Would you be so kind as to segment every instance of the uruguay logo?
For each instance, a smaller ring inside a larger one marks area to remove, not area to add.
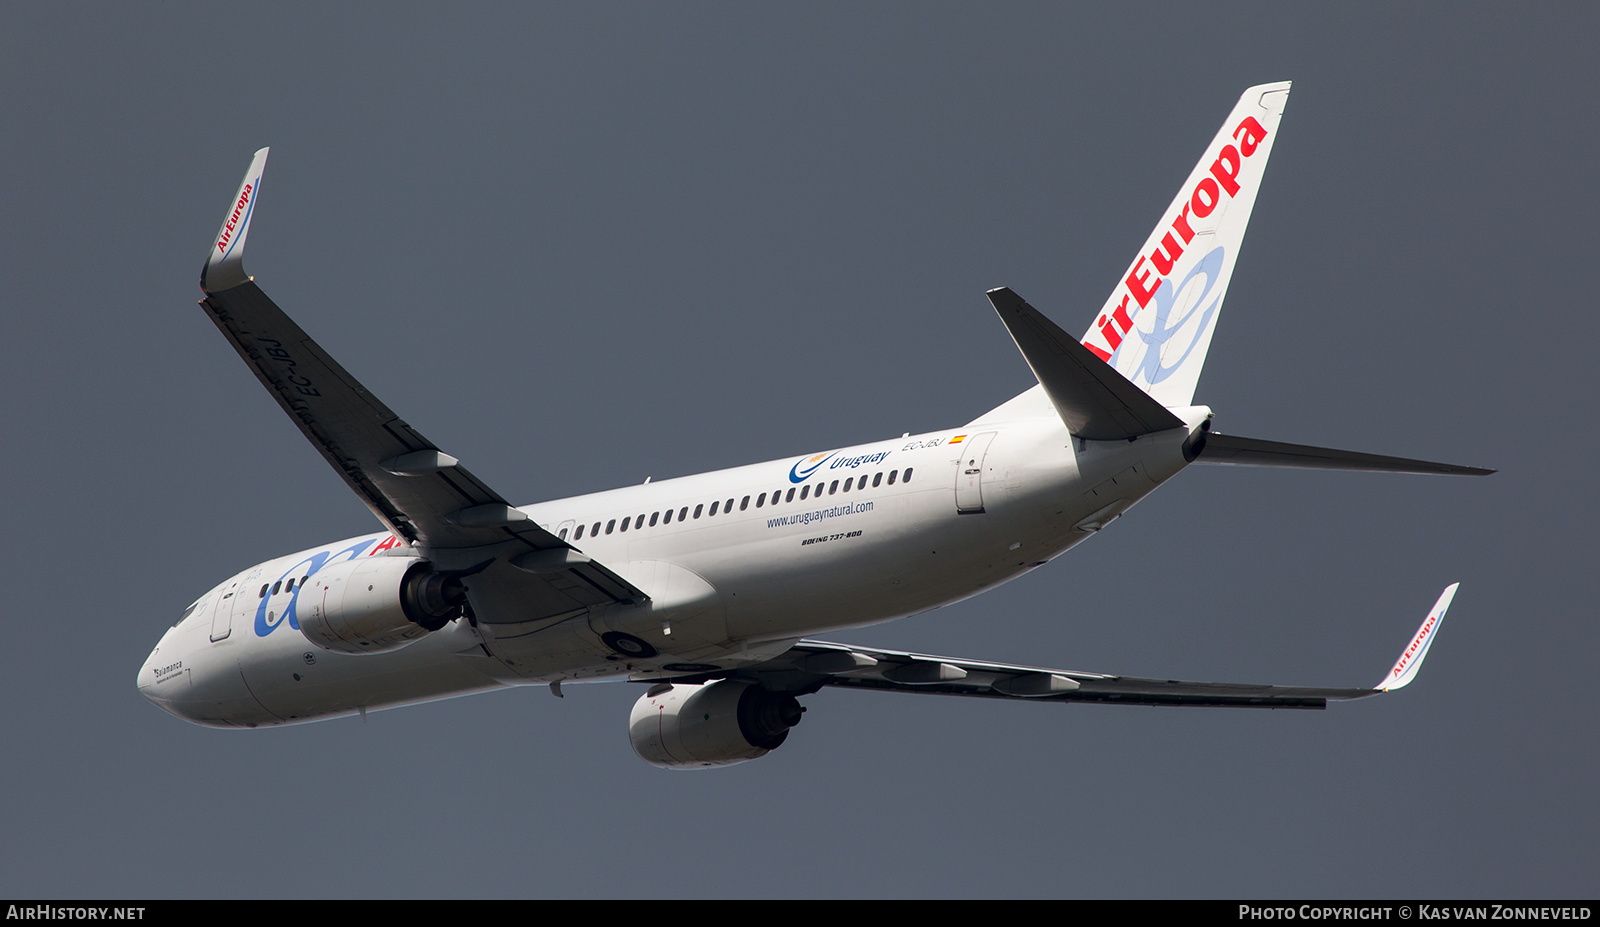
[[[792,467],[789,476],[792,483],[799,484],[808,478],[837,453],[818,454],[808,458],[803,458]]]

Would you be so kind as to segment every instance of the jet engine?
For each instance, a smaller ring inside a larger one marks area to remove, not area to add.
[[[301,633],[317,647],[341,653],[362,654],[398,649],[443,626],[462,614],[467,594],[460,577],[433,572],[426,561],[415,558],[372,557],[335,564],[317,572],[303,586],[296,604]]]
[[[773,693],[750,681],[723,680],[693,685],[663,683],[653,687],[635,703],[630,716],[629,733],[634,751],[648,763],[662,768],[687,769],[732,765],[760,757],[781,745],[804,711],[793,696]]]

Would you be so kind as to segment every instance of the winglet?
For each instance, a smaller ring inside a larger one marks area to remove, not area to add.
[[[218,292],[241,285],[250,279],[243,269],[242,262],[245,242],[269,151],[265,146],[256,152],[237,194],[233,200],[214,240],[201,274],[201,288],[207,292]]]
[[[1389,673],[1374,688],[1379,691],[1390,691],[1404,687],[1414,679],[1437,633],[1438,629],[1460,583],[1453,583],[1445,589]]]

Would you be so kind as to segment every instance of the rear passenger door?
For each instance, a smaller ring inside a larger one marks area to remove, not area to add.
[[[968,437],[954,447],[961,455],[957,462],[955,490],[957,512],[963,514],[975,514],[984,512],[982,492],[982,478],[987,449],[997,433],[989,432]]]

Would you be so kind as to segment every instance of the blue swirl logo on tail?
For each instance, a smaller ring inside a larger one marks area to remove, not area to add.
[[[1132,379],[1153,385],[1166,379],[1182,366],[1208,331],[1220,303],[1220,295],[1206,302],[1220,278],[1225,248],[1218,246],[1199,260],[1175,287],[1170,278],[1163,280],[1154,294],[1155,307],[1148,311],[1152,319],[1152,331],[1147,333],[1138,325],[1145,319],[1142,313],[1125,341],[1118,347],[1110,362],[1115,366],[1124,348],[1133,344],[1133,336],[1137,335],[1146,349],[1136,368],[1126,373]],[[1204,286],[1181,317],[1172,320],[1173,310],[1180,296],[1198,274],[1203,276]],[[1166,355],[1175,354],[1167,345],[1179,331],[1184,329],[1192,320],[1196,323],[1192,328],[1188,346],[1168,364]]]

